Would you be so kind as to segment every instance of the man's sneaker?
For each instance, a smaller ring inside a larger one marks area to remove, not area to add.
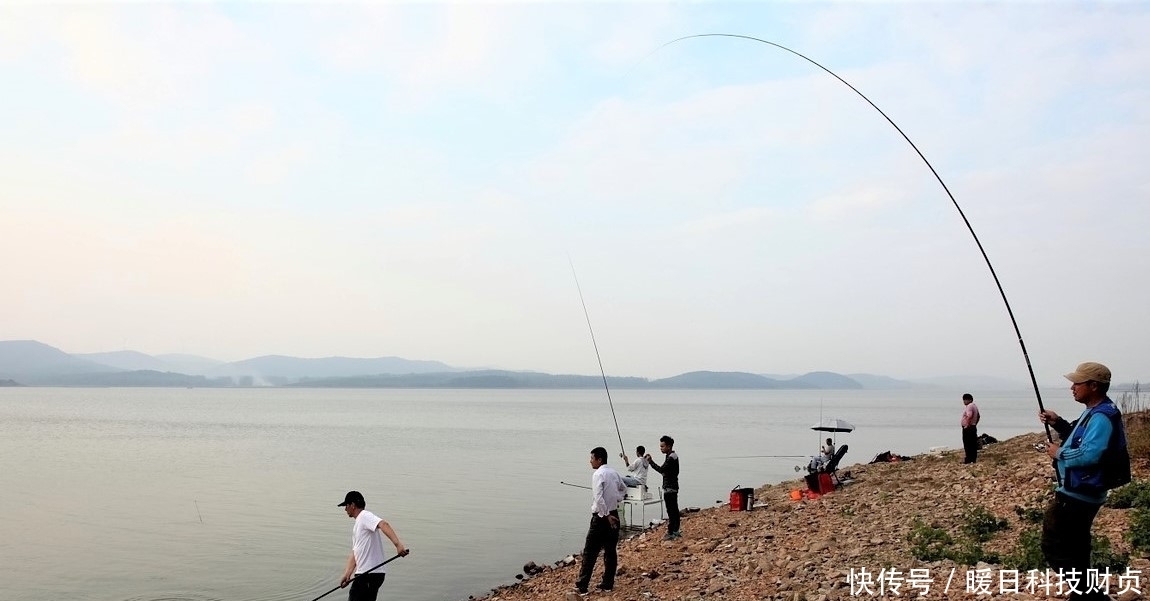
[[[681,531],[678,531],[678,530],[671,533],[670,534],[673,538],[674,539],[680,539],[682,536]]]
[[[669,532],[663,536],[662,540],[667,541],[673,540],[677,538],[674,532]]]
[[[613,586],[605,586],[601,584],[596,587],[597,592],[609,592],[613,590]]]
[[[575,589],[577,593],[581,595],[585,595],[588,594],[588,587],[576,586]]]

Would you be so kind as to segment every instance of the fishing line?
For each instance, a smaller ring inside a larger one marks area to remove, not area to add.
[[[607,379],[605,373],[595,338],[589,315],[571,257],[568,255],[569,262],[583,309],[597,359],[599,365],[602,378],[619,442],[621,451],[621,455],[626,452],[626,448],[623,443],[612,401]]]
[[[734,459],[757,458],[799,458],[801,459],[809,456],[787,455],[752,455],[750,456],[737,456],[717,457],[717,459]]]
[[[881,109],[864,94],[837,74],[818,62],[798,52],[780,44],[751,36],[725,33],[707,33],[690,35],[677,38],[664,44],[650,53],[652,54],[672,44],[689,39],[716,37],[741,39],[761,43],[783,50],[812,64],[830,75],[849,88],[865,101],[893,126],[918,155],[930,170],[945,192],[962,219],[975,242],[993,278],[1009,316],[1027,368],[1040,411],[1045,411],[1034,371],[1018,324],[1000,281],[986,251],[961,207],[937,171],[906,133]],[[1044,423],[1048,440],[1053,441],[1049,425]]]
[[[398,554],[355,576],[348,581],[347,585],[349,586],[356,579],[363,575],[371,572],[401,557],[403,557],[410,553],[410,549],[406,549],[403,553]],[[311,600],[312,601],[316,601],[344,587],[343,585],[339,585]]]

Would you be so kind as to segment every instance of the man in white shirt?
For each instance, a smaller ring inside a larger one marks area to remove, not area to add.
[[[601,581],[597,588],[601,591],[609,591],[613,589],[615,574],[617,566],[617,549],[620,523],[617,508],[624,496],[625,486],[617,471],[606,465],[608,456],[606,449],[602,447],[597,447],[591,451],[590,464],[594,472],[592,478],[592,514],[583,552],[581,569],[575,587],[581,595],[587,593],[595,563],[601,550],[603,554],[604,570]]]
[[[624,463],[627,465],[628,475],[623,476],[624,484],[629,487],[641,487],[645,493],[648,470],[648,466],[645,457],[645,447],[641,445],[636,448],[637,459],[632,463],[626,454],[623,455]]]
[[[378,591],[385,579],[385,571],[378,566],[384,562],[380,533],[385,534],[394,546],[398,555],[405,556],[409,551],[401,541],[391,526],[385,521],[366,509],[363,495],[357,491],[349,491],[339,506],[344,508],[348,516],[355,520],[352,531],[352,551],[348,559],[347,566],[340,583],[341,588],[346,587],[350,582],[349,601],[376,601]]]
[[[827,438],[824,445],[822,446],[820,450],[826,462],[830,462],[833,458],[835,454],[836,450],[834,443],[832,438]]]

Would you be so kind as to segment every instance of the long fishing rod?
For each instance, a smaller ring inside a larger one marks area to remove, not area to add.
[[[626,452],[626,448],[623,443],[612,401],[607,379],[605,373],[592,326],[584,299],[571,257],[568,255],[569,262],[573,277],[575,281],[585,317],[593,344],[593,345],[600,369],[601,374],[618,438],[622,455]]]
[[[591,487],[583,485],[574,484],[565,482],[566,481],[560,481],[560,484],[566,486],[584,489],[590,490],[592,488]]]
[[[410,549],[405,549],[404,551],[357,575],[350,579],[347,584],[348,585],[353,581],[365,574],[369,573],[399,558],[407,555],[410,553]],[[313,599],[312,601],[316,601],[342,588],[347,585],[341,583],[341,585],[339,585]]]
[[[1023,355],[1040,411],[1045,411],[1033,368],[1018,324],[1000,281],[990,261],[986,251],[961,207],[937,171],[906,133],[881,109],[864,94],[840,76],[818,62],[798,52],[780,44],[751,36],[725,33],[709,33],[684,36],[665,43],[653,52],[681,41],[695,38],[720,37],[742,39],[762,43],[783,50],[812,64],[832,76],[853,91],[887,120],[913,149],[927,166],[952,202],[973,238],[991,274],[1006,308]],[[1053,441],[1049,424],[1044,424],[1049,441]]]

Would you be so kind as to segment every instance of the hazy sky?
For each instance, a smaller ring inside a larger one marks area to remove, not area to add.
[[[568,257],[575,265],[607,374],[662,377],[699,369],[784,373],[826,370],[910,377],[975,373],[1027,380],[1025,362],[993,279],[962,219],[924,163],[882,116],[830,75],[779,49],[746,40],[707,37],[661,46],[682,35],[732,32],[777,42],[817,60],[853,84],[900,125],[937,169],[978,233],[1010,299],[1041,384],[1064,385],[1059,376],[1086,359],[1109,363],[1120,381],[1148,377],[1150,272],[1150,4],[771,3],[249,4],[73,4],[50,7],[0,3],[0,339],[35,339],[71,352],[191,353],[229,361],[266,354],[437,359],[453,365],[595,374],[598,368]]]

